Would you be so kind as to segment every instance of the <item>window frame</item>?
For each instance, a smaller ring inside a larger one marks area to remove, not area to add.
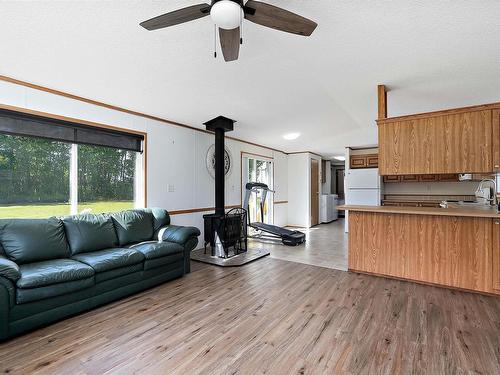
[[[43,117],[48,120],[66,121],[72,123],[76,126],[81,125],[86,128],[104,129],[142,136],[142,152],[137,152],[134,193],[134,208],[140,208],[147,207],[147,157],[148,151],[147,132],[139,131],[101,123],[93,122],[81,119],[74,118],[43,112],[26,109],[16,108],[15,112]],[[68,143],[71,145],[70,156],[70,194],[69,201],[71,214],[77,214],[78,208],[78,160],[77,143]],[[33,137],[36,138],[44,138],[42,137]]]

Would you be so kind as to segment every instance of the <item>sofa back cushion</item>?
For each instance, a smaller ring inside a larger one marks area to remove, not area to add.
[[[153,214],[148,210],[129,210],[111,214],[119,241],[119,245],[122,246],[131,243],[146,241],[151,240],[153,236],[154,227],[153,226]]]
[[[108,215],[102,215],[86,214],[82,215],[69,216],[62,219],[66,232],[67,237],[72,255],[85,252],[90,252],[114,247],[119,244],[112,218]]]
[[[170,225],[170,217],[167,210],[160,208],[152,208],[148,210],[152,213],[153,217],[154,234],[156,238],[156,236],[160,228]]]
[[[7,257],[18,264],[34,262],[61,258],[65,258],[69,256],[69,247],[66,238],[62,221],[56,218],[51,218],[47,219],[8,219],[0,220],[0,241]]]

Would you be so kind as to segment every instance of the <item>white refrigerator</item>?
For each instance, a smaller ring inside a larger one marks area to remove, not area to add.
[[[382,187],[381,178],[378,172],[378,168],[368,168],[364,169],[350,169],[345,177],[345,205],[359,205],[380,206],[382,195]],[[346,213],[345,227],[345,231],[348,232],[348,213]]]

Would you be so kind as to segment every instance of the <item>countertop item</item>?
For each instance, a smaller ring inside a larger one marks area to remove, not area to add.
[[[337,207],[338,210],[344,210],[366,212],[387,213],[406,214],[425,215],[448,216],[471,217],[494,218],[500,218],[500,212],[492,206],[492,208],[474,207],[464,207],[456,208],[452,207],[446,208],[420,207],[385,206],[348,205],[342,205]]]

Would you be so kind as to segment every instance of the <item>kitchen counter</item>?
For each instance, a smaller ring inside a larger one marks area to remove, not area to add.
[[[353,205],[342,205],[337,207],[338,210],[344,210],[362,212],[389,213],[402,214],[427,215],[442,216],[476,217],[481,218],[500,218],[500,214],[498,210],[494,208],[458,207],[441,208],[425,207],[413,207],[391,206],[375,206]]]
[[[484,293],[500,295],[500,215],[496,209],[472,207],[457,207],[443,208],[343,205],[337,209],[348,210],[349,244],[348,268],[351,271],[414,281]]]

